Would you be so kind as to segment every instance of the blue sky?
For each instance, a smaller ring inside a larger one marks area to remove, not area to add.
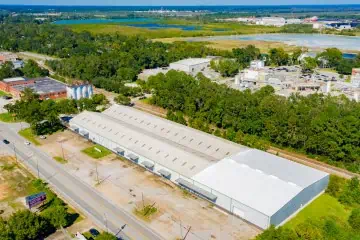
[[[241,0],[0,0],[0,4],[14,4],[37,5],[114,5],[122,6],[145,5],[210,5],[275,5],[296,5],[307,4],[311,5],[316,4],[359,4],[359,0],[304,0],[259,0],[255,1]]]

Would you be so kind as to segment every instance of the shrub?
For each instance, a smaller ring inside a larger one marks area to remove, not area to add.
[[[353,209],[350,216],[349,217],[348,222],[351,227],[356,231],[360,231],[360,208],[356,208],[354,209]]]

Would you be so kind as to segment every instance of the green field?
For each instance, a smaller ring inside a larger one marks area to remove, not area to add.
[[[19,122],[9,113],[1,113],[0,116],[0,121],[10,123]]]
[[[306,222],[310,220],[320,220],[326,217],[330,217],[334,218],[343,223],[346,222],[351,212],[350,210],[345,208],[345,206],[339,203],[337,199],[327,194],[323,194],[320,196],[307,206],[301,211],[292,219],[283,226],[294,229],[298,225],[302,223]]]
[[[32,128],[25,128],[27,129],[23,129],[19,131],[19,135],[20,135],[35,145],[41,145],[40,143],[36,138],[36,134],[35,136],[31,129]]]
[[[163,24],[182,25],[191,25],[201,27],[201,29],[192,31],[187,31],[180,29],[173,28],[161,29],[151,29],[121,25],[122,24],[80,24],[68,25],[69,28],[77,32],[87,31],[95,34],[104,33],[117,33],[125,35],[139,35],[144,36],[150,38],[161,38],[184,37],[209,36],[218,35],[248,34],[267,33],[275,33],[280,31],[282,29],[275,27],[261,26],[249,25],[245,25],[234,23],[204,23],[196,21],[182,20],[164,20],[159,22]]]
[[[104,147],[99,145],[95,145],[95,146],[90,147],[82,150],[82,152],[93,158],[98,159],[102,158],[112,153],[112,152]],[[99,150],[101,151],[98,151]]]

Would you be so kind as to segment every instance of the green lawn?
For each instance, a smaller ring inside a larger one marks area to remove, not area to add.
[[[351,210],[345,208],[345,206],[339,203],[337,199],[327,194],[323,194],[320,196],[302,210],[292,219],[283,226],[294,229],[298,225],[310,219],[315,220],[319,220],[325,217],[333,217],[337,219],[341,222],[346,222],[351,212]]]
[[[30,142],[34,144],[35,145],[41,145],[39,141],[37,141],[36,137],[33,133],[31,129],[32,128],[27,128],[22,130],[21,131],[20,129],[19,134]]]
[[[5,96],[11,96],[11,95],[7,93],[0,90],[0,97]]]
[[[98,159],[99,159],[108,155],[112,153],[112,152],[104,147],[99,145],[95,145],[95,146],[90,147],[82,150],[82,152],[93,158]]]
[[[56,156],[54,157],[53,158],[53,159],[62,164],[66,164],[68,161],[65,159],[61,157],[57,156]]]
[[[9,123],[18,122],[10,113],[1,113],[0,116],[0,121]]]

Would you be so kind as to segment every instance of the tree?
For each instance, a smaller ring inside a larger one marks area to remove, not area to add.
[[[294,231],[290,229],[282,227],[276,228],[272,225],[261,234],[259,234],[256,238],[256,240],[295,240],[299,239]]]
[[[302,52],[303,51],[299,48],[297,48],[291,55],[291,63],[294,64],[298,64],[299,62],[299,57],[301,56]]]
[[[349,217],[348,222],[351,227],[356,231],[360,231],[360,208],[356,208],[354,209],[353,209],[350,216]]]
[[[353,60],[347,59],[342,59],[338,64],[336,67],[336,71],[340,74],[349,75],[351,75],[352,71],[352,69],[360,66],[360,62],[357,62]]]
[[[313,73],[315,68],[317,67],[317,63],[316,59],[310,57],[306,57],[306,59],[305,57],[301,63],[301,68],[303,73]]]
[[[125,96],[121,94],[118,95],[118,96],[114,98],[114,101],[119,104],[124,105],[130,105],[131,102],[130,98]]]
[[[295,227],[295,230],[300,239],[307,240],[319,240],[324,239],[324,238],[321,231],[315,224],[315,223],[309,220],[309,221],[301,223]]]
[[[240,65],[236,62],[232,60],[228,59],[223,59],[225,60],[220,60],[217,62],[213,61],[211,62],[211,66],[214,70],[218,72],[224,77],[231,77],[236,75],[239,71]]]
[[[65,207],[61,205],[56,205],[58,206],[55,206],[45,210],[42,214],[43,217],[49,220],[50,223],[57,228],[64,227],[68,226],[69,222],[69,215],[66,208]]]
[[[289,55],[285,52],[283,48],[272,48],[274,49],[270,49],[269,53],[270,63],[274,65],[279,66],[285,65],[288,63],[289,59]]]
[[[16,73],[13,68],[14,68],[14,66],[12,62],[8,62],[8,61],[4,63],[5,64],[0,65],[0,80],[7,78],[14,77],[16,76]]]
[[[0,217],[0,239],[3,240],[13,240],[15,238],[14,234],[9,228],[9,227],[5,221]]]
[[[260,52],[260,50],[253,45],[248,45],[247,47],[243,48],[236,48],[232,50],[232,53],[236,60],[239,64],[241,68],[245,68],[249,66],[249,65],[252,60],[259,59],[261,55]]]
[[[27,210],[22,210],[24,211],[19,211],[10,216],[9,220],[7,222],[10,230],[14,235],[16,240],[34,240],[41,239],[41,237],[47,236],[51,232],[55,230],[47,220],[40,216]]]
[[[30,59],[25,64],[22,70],[25,76],[31,78],[42,77],[47,76],[49,75],[49,71],[38,66],[38,65],[34,60]]]
[[[116,236],[115,236],[112,234],[107,232],[103,232],[105,233],[102,233],[95,238],[95,240],[117,240]]]
[[[324,51],[325,52],[320,53],[317,57],[318,59],[322,58],[323,59],[327,62],[329,67],[336,67],[342,59],[343,58],[342,53],[339,49],[335,48],[329,48]]]

